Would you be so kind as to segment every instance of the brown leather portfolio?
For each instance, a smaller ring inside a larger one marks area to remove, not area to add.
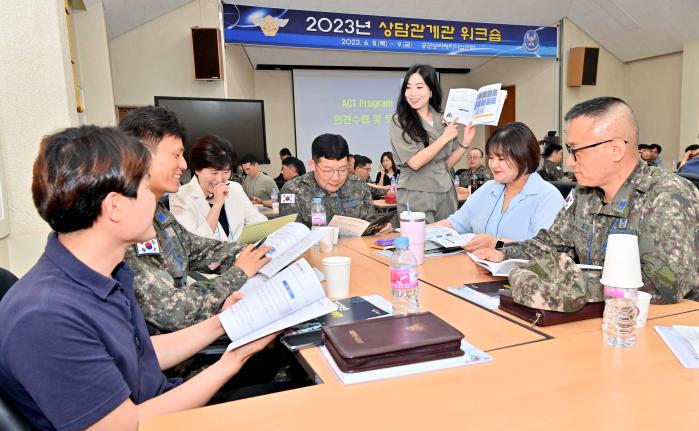
[[[323,327],[323,340],[326,347],[342,372],[356,372],[459,356],[464,354],[460,347],[463,336],[461,332],[430,312],[392,316]]]
[[[512,297],[511,291],[507,290],[500,294],[500,301],[499,308],[524,320],[532,323],[538,326],[547,326],[594,318],[602,317],[604,309],[604,302],[588,303],[579,310],[575,312],[560,312],[542,309],[531,308],[515,302]]]

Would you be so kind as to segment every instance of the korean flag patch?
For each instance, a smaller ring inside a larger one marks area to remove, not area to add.
[[[156,255],[160,254],[160,249],[159,244],[157,238],[141,243],[135,244],[137,256],[150,255]]]
[[[281,196],[280,203],[285,204],[294,204],[295,202],[295,194],[282,194]]]
[[[566,210],[574,203],[575,199],[575,188],[571,189],[568,195],[565,199],[564,209]]]

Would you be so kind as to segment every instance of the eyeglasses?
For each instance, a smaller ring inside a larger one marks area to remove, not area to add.
[[[577,160],[577,153],[585,149],[596,147],[606,143],[612,142],[617,139],[621,139],[619,138],[612,138],[614,139],[610,139],[582,147],[578,148],[573,148],[568,144],[565,145],[567,150],[571,155],[576,162]],[[628,141],[624,140],[622,141],[626,144],[628,144]]]
[[[355,167],[355,171],[357,169],[361,169],[369,171],[371,170],[371,167],[366,166],[362,166],[360,167]]]
[[[348,171],[348,167],[342,167],[344,168],[334,169],[319,169],[319,172],[325,177],[331,177],[336,173],[340,176],[342,176],[347,175]]]

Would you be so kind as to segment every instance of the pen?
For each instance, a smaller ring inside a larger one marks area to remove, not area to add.
[[[266,241],[267,237],[264,237],[264,238],[257,242],[253,248],[252,251],[256,250]]]

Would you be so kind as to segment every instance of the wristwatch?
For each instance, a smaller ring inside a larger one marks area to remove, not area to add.
[[[494,248],[498,250],[504,247],[505,243],[499,238],[497,238],[496,244]]]

